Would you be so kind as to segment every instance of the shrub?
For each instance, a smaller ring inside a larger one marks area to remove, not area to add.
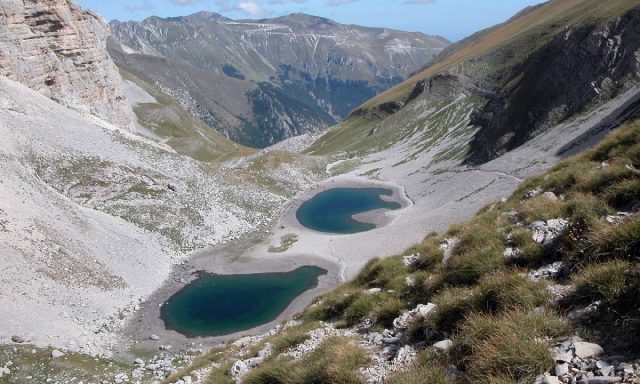
[[[583,174],[576,188],[582,192],[598,194],[604,191],[606,188],[615,183],[632,177],[632,172],[620,161],[615,161],[605,167],[601,167],[597,166]]]
[[[388,289],[400,290],[404,285],[404,277],[408,272],[400,255],[381,259],[374,259],[369,261],[353,282],[353,285],[365,287],[369,287],[373,286]]]
[[[602,225],[589,234],[589,239],[592,246],[586,251],[590,260],[597,260],[601,261],[615,259],[620,259],[631,260],[636,262],[640,261],[640,215],[637,215],[617,225]]]
[[[444,274],[440,272],[436,273],[424,271],[419,271],[408,276],[415,282],[411,285],[406,285],[403,291],[403,297],[408,297],[411,304],[414,306],[421,303],[425,303],[431,301],[433,296],[444,286]]]
[[[603,300],[609,303],[613,302],[621,293],[625,288],[628,276],[632,266],[631,263],[624,261],[611,261],[606,263],[589,265],[580,271],[573,279],[576,289],[573,295],[574,299],[581,303],[589,304],[599,300]]]
[[[301,383],[330,384],[338,383],[343,384],[352,384],[360,383],[357,370],[369,362],[369,358],[365,351],[348,338],[331,337],[322,342],[315,351],[296,361],[288,359],[274,358],[248,373],[242,381],[247,384],[297,384]]]
[[[377,299],[376,295],[363,294],[358,295],[356,299],[345,309],[342,318],[346,326],[351,326],[357,324],[370,314],[373,310]]]
[[[377,304],[374,312],[376,320],[376,324],[380,324],[383,328],[389,328],[392,326],[393,320],[399,316],[406,307],[405,302],[396,297],[383,295],[380,300]]]
[[[534,308],[542,305],[548,300],[548,294],[544,282],[534,282],[522,275],[516,270],[501,271],[484,277],[478,283],[477,305],[481,311],[493,313],[517,307],[521,307]]]
[[[505,265],[505,259],[503,255],[504,250],[504,246],[489,242],[475,250],[471,250],[465,254],[457,255],[448,262],[445,268],[445,281],[450,284],[455,285],[468,285],[477,282],[480,278],[489,273],[495,272]]]
[[[498,315],[476,314],[469,315],[462,325],[459,333],[456,338],[452,353],[466,369],[466,373],[472,381],[485,382],[487,377],[501,378],[501,380],[508,378],[519,381],[531,381],[538,375],[548,370],[554,366],[554,361],[550,353],[548,343],[542,341],[549,337],[554,337],[564,334],[567,329],[567,324],[555,315],[550,313],[534,313],[522,308],[508,311]]]
[[[527,200],[522,204],[519,210],[525,217],[527,222],[530,223],[539,220],[545,221],[549,219],[561,217],[565,216],[564,202],[551,200],[541,195],[537,196]]]
[[[604,193],[604,197],[608,203],[610,205],[618,210],[630,210],[637,206],[640,201],[640,178],[634,178],[621,181],[611,186]]]
[[[390,377],[387,382],[389,384],[421,384],[425,383],[434,384],[451,384],[455,383],[455,380],[447,374],[443,368],[438,366],[424,366],[420,367],[416,367],[404,372],[398,373]]]
[[[307,308],[303,314],[303,318],[310,321],[318,320],[323,321],[335,319],[339,317],[344,313],[345,309],[351,305],[362,293],[362,289],[358,288],[355,288],[345,285],[330,293],[322,296],[315,300],[315,304]]]
[[[457,327],[457,326],[474,307],[474,292],[471,288],[450,287],[445,289],[433,298],[433,303],[437,305],[437,309],[434,314],[425,320],[419,321],[412,324],[409,330],[409,337],[413,342],[426,341],[431,342],[445,337]]]
[[[439,246],[441,239],[441,237],[434,234],[430,234],[415,249],[418,254],[418,260],[415,266],[416,269],[427,270],[433,270],[443,264],[444,253]]]
[[[273,346],[273,350],[274,354],[279,354],[290,348],[294,347],[309,339],[308,333],[312,330],[320,327],[320,324],[316,322],[307,322],[296,326],[285,329],[269,341]]]

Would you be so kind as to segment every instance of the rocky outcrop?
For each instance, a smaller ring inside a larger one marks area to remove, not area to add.
[[[106,40],[109,34],[108,26],[100,17],[75,5],[71,0],[3,0],[0,4],[0,74],[23,84],[68,107],[97,115],[121,127],[128,127],[130,122],[125,101],[120,90],[121,79],[117,69],[106,51]]]
[[[532,53],[521,63],[505,73],[499,75],[502,79],[498,84],[505,84],[495,96],[490,98],[485,108],[472,114],[472,123],[482,127],[472,142],[472,163],[483,163],[499,156],[523,144],[540,132],[612,99],[640,81],[640,8],[635,8],[607,23],[601,24],[587,24],[576,27],[568,27],[562,32],[555,35],[543,46]],[[518,49],[507,47],[505,51]]]

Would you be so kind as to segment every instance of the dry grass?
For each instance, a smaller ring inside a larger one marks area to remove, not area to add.
[[[326,340],[313,352],[301,359],[295,361],[288,359],[275,358],[266,362],[261,366],[251,371],[242,381],[246,384],[302,384],[306,383],[325,384],[359,384],[358,369],[369,362],[369,358],[366,352],[354,342],[346,338],[334,337]]]
[[[554,364],[546,338],[563,335],[568,329],[567,324],[554,314],[550,313],[535,313],[523,308],[508,311],[498,315],[474,314],[468,316],[455,340],[454,352],[462,365],[466,368],[466,373],[472,382],[486,382],[488,378],[509,378],[520,381],[531,381],[538,375],[552,368]]]

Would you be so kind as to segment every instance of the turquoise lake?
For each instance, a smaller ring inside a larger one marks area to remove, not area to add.
[[[222,275],[204,274],[172,296],[162,308],[161,313],[166,327],[190,337],[201,336],[219,336],[250,329],[273,320],[298,296],[307,290],[317,286],[318,277],[327,273],[323,268],[310,266],[303,266],[291,272],[283,273],[250,274],[238,275]]]
[[[367,231],[374,229],[376,225],[369,223],[365,223],[355,220],[351,217],[356,214],[383,208],[395,210],[401,208],[400,203],[384,201],[379,196],[391,196],[393,191],[383,188],[336,188],[321,192],[302,204],[296,212],[297,219],[303,226],[320,232],[342,234],[350,234]]]

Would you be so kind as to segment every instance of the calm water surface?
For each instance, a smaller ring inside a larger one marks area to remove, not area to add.
[[[367,231],[374,229],[375,224],[360,222],[352,218],[353,215],[381,208],[392,209],[398,209],[402,207],[399,203],[385,201],[380,198],[381,195],[391,196],[393,192],[389,189],[381,188],[336,188],[321,192],[302,204],[296,212],[297,219],[305,227],[321,232],[341,234],[349,234]]]
[[[162,308],[161,314],[167,328],[191,337],[196,336],[219,336],[250,329],[273,320],[298,296],[307,290],[316,286],[320,275],[324,275],[328,272],[320,267],[306,266],[287,273],[276,273],[233,275],[220,275],[204,274],[172,296]]]

